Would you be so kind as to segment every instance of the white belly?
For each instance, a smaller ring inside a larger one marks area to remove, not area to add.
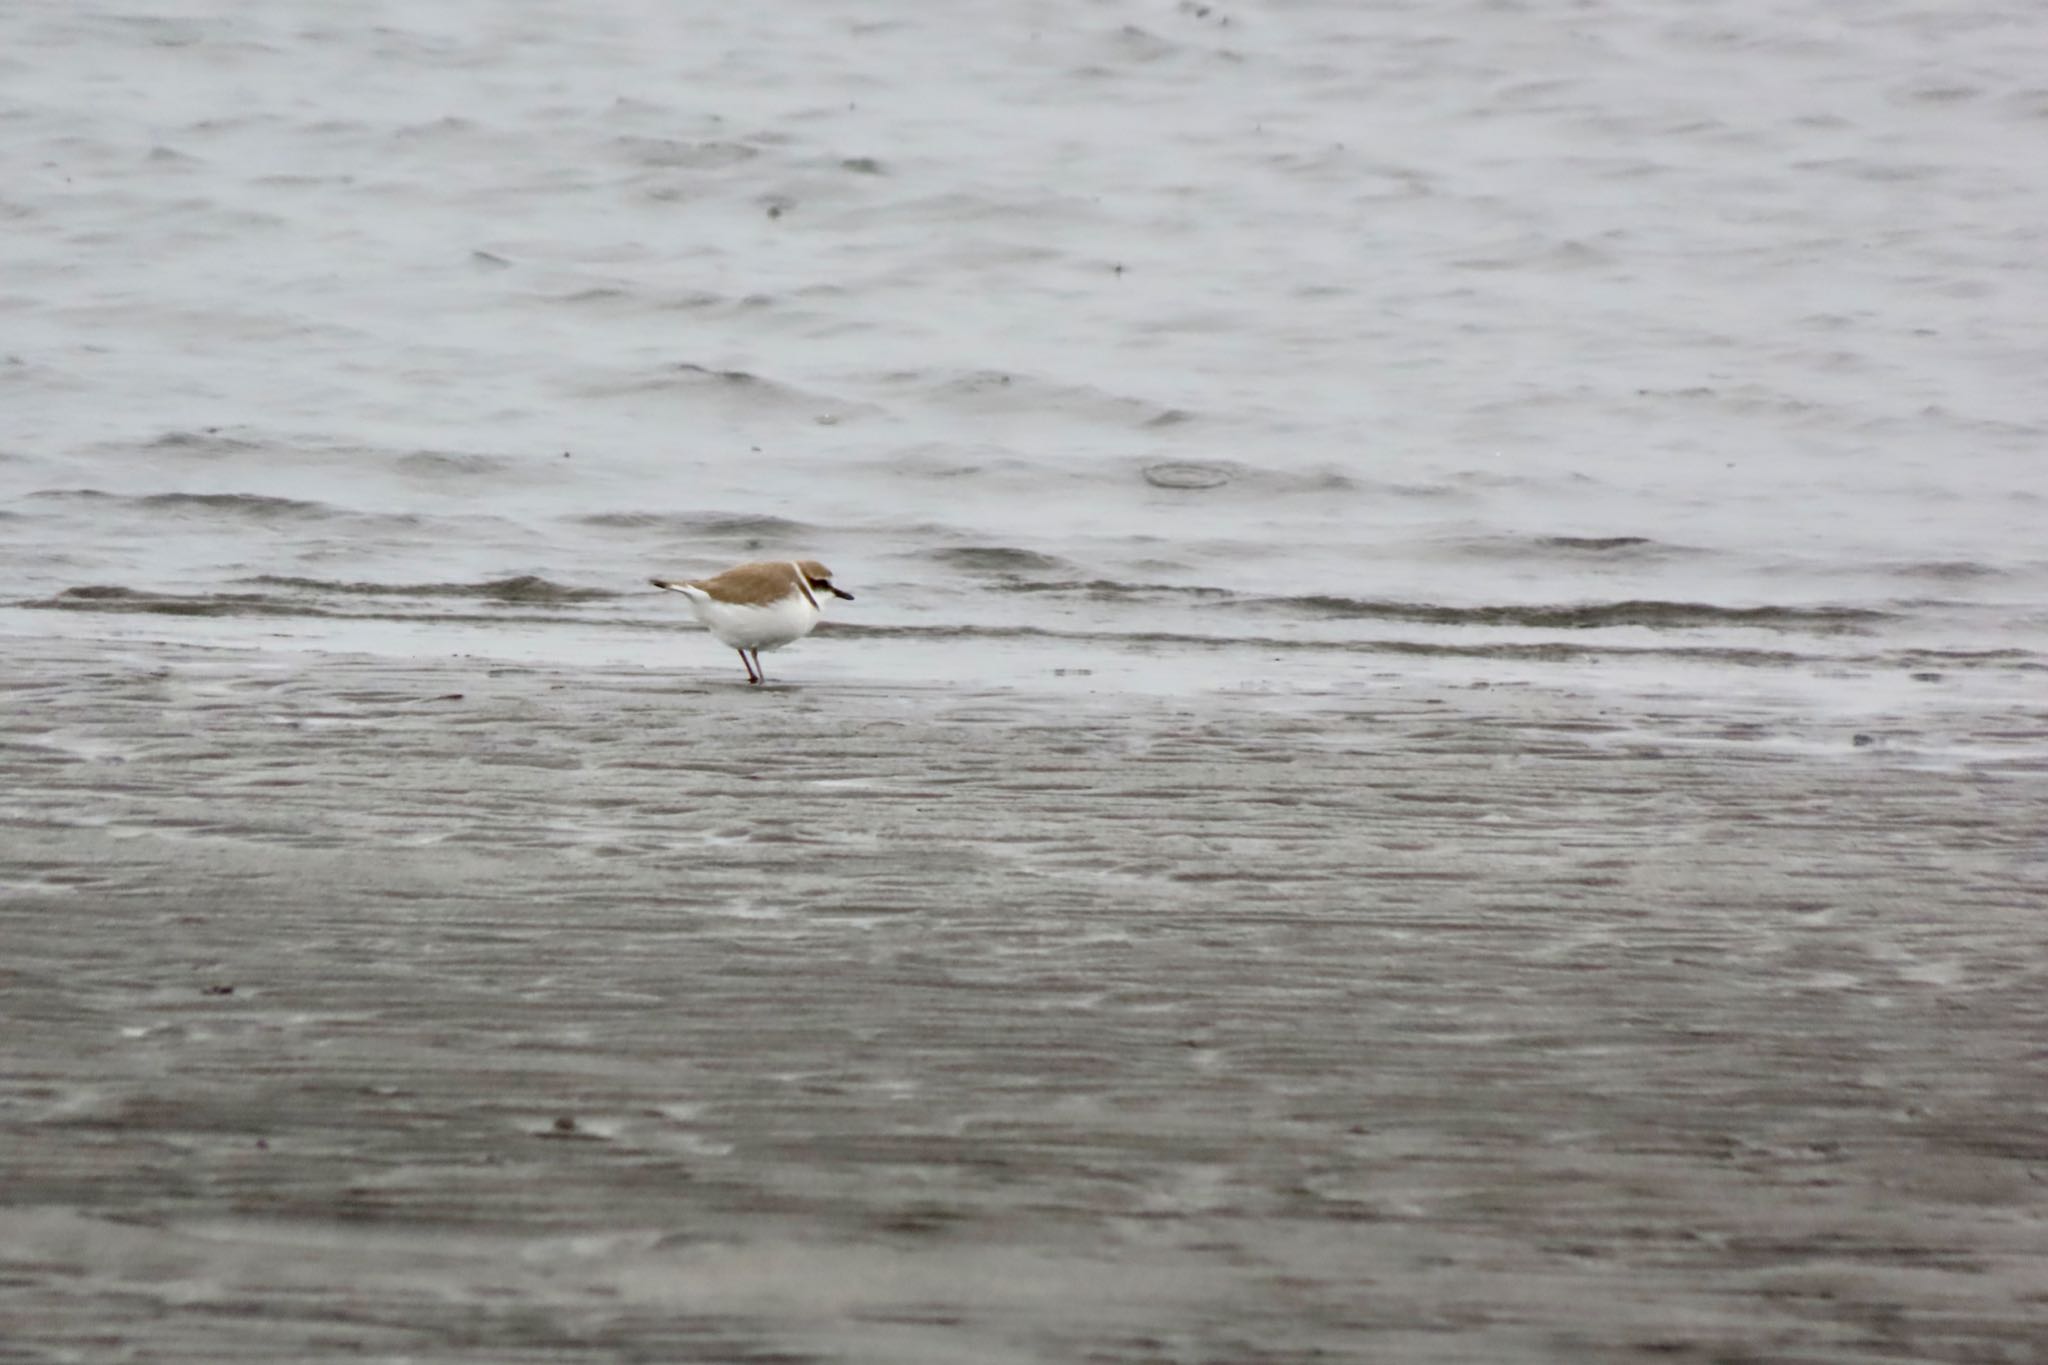
[[[821,617],[821,611],[801,594],[794,594],[768,606],[741,606],[718,602],[697,590],[685,590],[696,616],[716,638],[731,647],[750,650],[773,650],[808,635]]]

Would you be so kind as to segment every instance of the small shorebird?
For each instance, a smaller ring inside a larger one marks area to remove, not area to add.
[[[815,560],[754,562],[735,567],[713,577],[694,581],[648,580],[656,587],[685,594],[698,620],[718,639],[739,652],[752,685],[763,681],[758,652],[779,648],[809,634],[823,614],[818,596],[823,592],[850,601],[854,595],[833,586],[830,571]]]

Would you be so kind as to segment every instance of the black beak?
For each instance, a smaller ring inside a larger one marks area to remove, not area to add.
[[[846,600],[854,600],[854,595],[828,583],[825,586],[827,590],[837,597]]]

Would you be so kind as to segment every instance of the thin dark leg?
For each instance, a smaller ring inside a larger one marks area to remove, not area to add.
[[[738,652],[747,671],[749,684],[758,684],[761,680],[754,664],[749,662],[747,650],[738,648]]]
[[[761,665],[758,650],[753,650],[752,655],[753,668],[757,682],[765,682],[765,673]]]

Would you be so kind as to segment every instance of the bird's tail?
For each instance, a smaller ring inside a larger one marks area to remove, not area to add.
[[[680,592],[688,592],[690,585],[685,583],[657,578],[652,578],[648,580],[656,588]]]

